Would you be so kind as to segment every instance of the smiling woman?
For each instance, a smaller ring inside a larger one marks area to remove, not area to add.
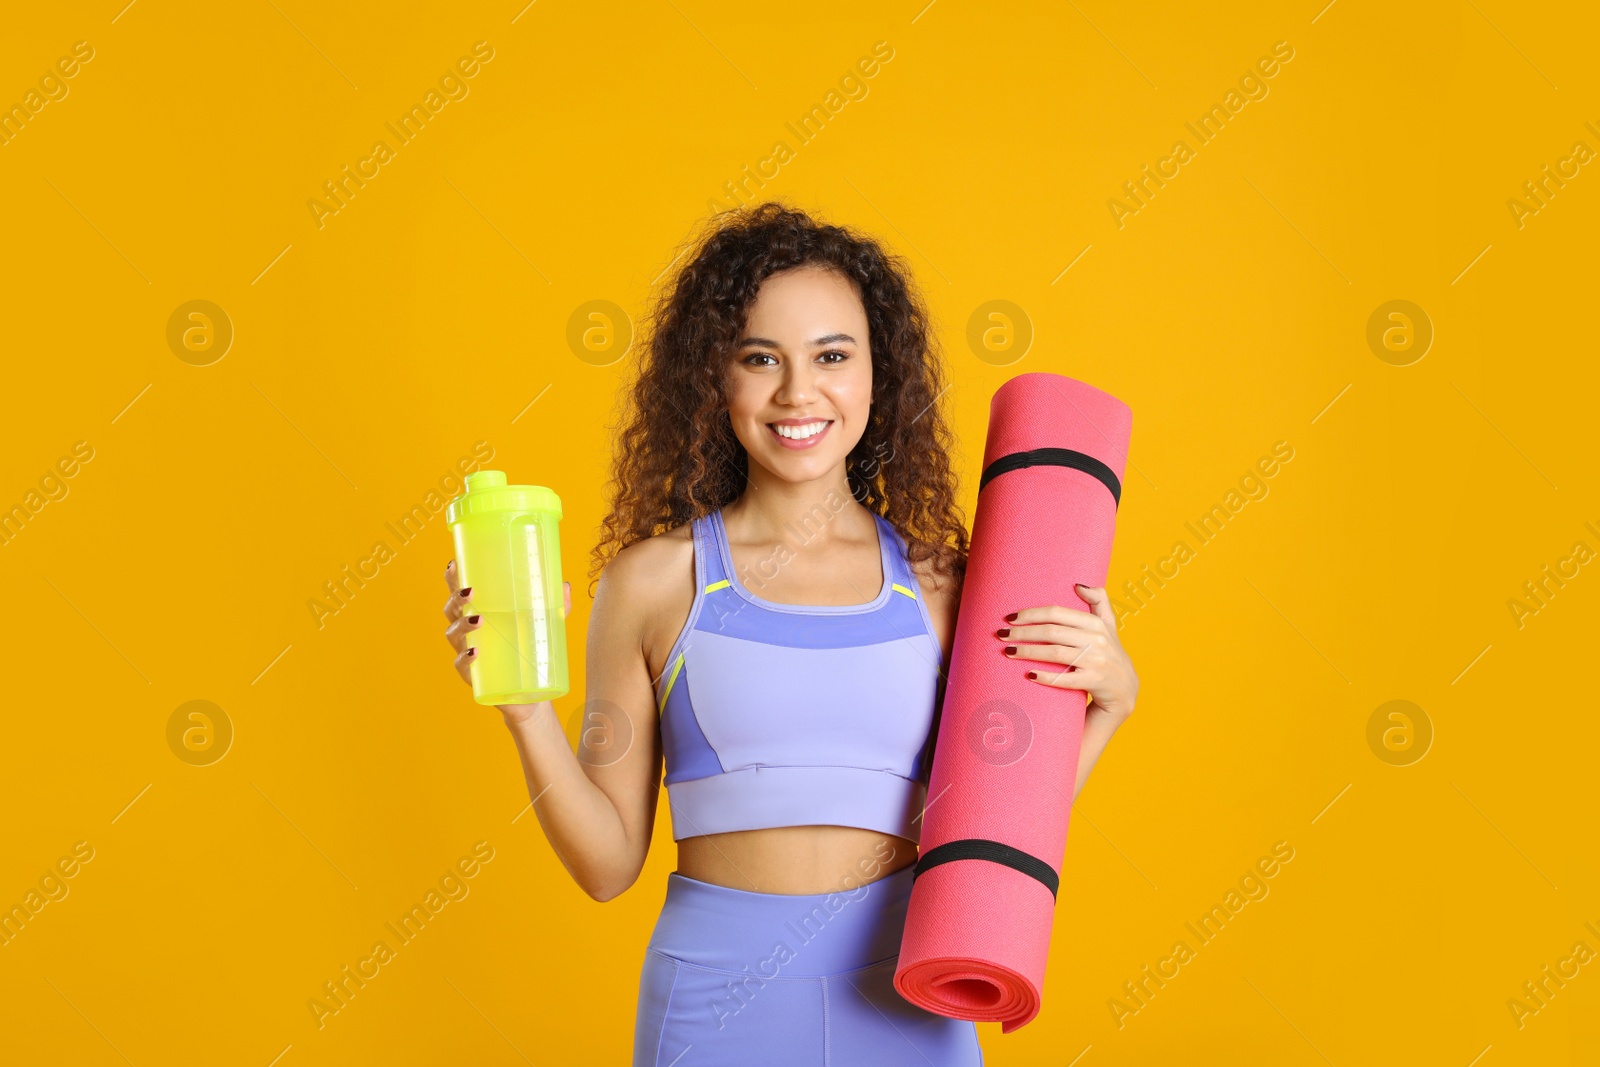
[[[679,862],[644,957],[635,1024],[634,1064],[669,1063],[690,1047],[707,1062],[819,1063],[894,1059],[909,1040],[933,1065],[982,1063],[974,1024],[924,1011],[900,997],[891,985],[910,886],[956,590],[965,567],[966,531],[956,505],[947,429],[937,403],[943,389],[924,310],[901,264],[870,239],[775,204],[724,214],[661,298],[634,391],[633,422],[617,437],[616,502],[594,560],[600,575],[588,674],[597,697],[624,708],[634,735],[653,742],[588,775],[615,807],[627,836],[619,857],[602,861],[574,835],[567,865],[597,899],[610,899],[638,877],[648,846],[663,768]],[[652,417],[667,402],[690,417],[672,421]]]
[[[568,872],[597,901],[611,900],[634,883],[645,866],[664,785],[678,858],[640,970],[632,1056],[635,1067],[681,1062],[792,1065],[905,1062],[908,1042],[928,1067],[973,1067],[984,1062],[974,1023],[928,1011],[900,996],[894,986],[968,544],[950,458],[953,438],[939,403],[946,389],[927,313],[904,264],[869,237],[776,203],[719,214],[665,285],[647,322],[626,416],[616,433],[612,497],[590,568],[598,584],[588,630],[586,724],[575,756],[549,702],[499,707],[516,741],[537,819]],[[447,633],[463,673],[471,658],[463,639],[483,622],[448,569]],[[1098,634],[1081,642],[1108,679],[1111,705],[1132,708],[1118,647]],[[1014,640],[1035,642],[1035,658],[1070,654],[1075,627],[1022,627]],[[1099,751],[1087,726],[1078,784]],[[1106,712],[1099,745],[1123,715]]]

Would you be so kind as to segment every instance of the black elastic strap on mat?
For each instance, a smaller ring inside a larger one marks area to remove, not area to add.
[[[984,469],[980,479],[979,491],[995,476],[1007,471],[1028,467],[1046,465],[1065,466],[1082,471],[1098,479],[1110,490],[1115,503],[1120,504],[1120,482],[1115,473],[1106,464],[1092,456],[1070,449],[1048,447],[1006,454],[996,459]]]
[[[981,859],[1002,864],[1036,879],[1049,889],[1054,900],[1057,896],[1059,880],[1056,870],[1039,858],[1000,842],[986,839],[959,839],[942,844],[923,853],[915,864],[913,879],[930,868],[946,862],[967,859]]]

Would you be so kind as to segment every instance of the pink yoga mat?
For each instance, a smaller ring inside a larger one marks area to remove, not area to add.
[[[1105,586],[1131,426],[1131,409],[1115,397],[1069,377],[1030,372],[1008,380],[994,393],[968,563],[925,804],[919,854],[894,984],[904,998],[932,1012],[966,1020],[1000,1021],[1006,1034],[1030,1022],[1039,1011],[1087,699],[1083,691],[1056,688],[1025,678],[1026,670],[1060,671],[1062,665],[1005,657],[994,633],[1014,610],[1051,604],[1088,610],[1073,585]]]

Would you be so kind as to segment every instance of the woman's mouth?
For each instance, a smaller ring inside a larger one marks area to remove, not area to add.
[[[831,426],[833,420],[814,420],[800,425],[783,425],[772,423],[765,424],[770,433],[783,447],[793,450],[803,450],[815,447]]]

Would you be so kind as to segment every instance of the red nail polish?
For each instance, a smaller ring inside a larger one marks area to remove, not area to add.
[[[463,598],[469,597],[472,591],[472,587],[467,587],[459,590],[459,595]]]
[[[467,617],[468,624],[477,625],[480,619],[479,615],[475,614]]]
[[[1026,676],[1029,679],[1037,679],[1037,672],[1029,671]]]
[[[1016,620],[1018,613],[1014,612],[1004,616],[1005,621],[1009,622],[1013,622]]]
[[[1001,628],[995,632],[997,637],[1005,638],[1009,636],[1009,628]]]
[[[1008,655],[1012,655],[1017,651],[1016,646],[1011,646],[1009,645],[1004,647],[1004,654]]]

